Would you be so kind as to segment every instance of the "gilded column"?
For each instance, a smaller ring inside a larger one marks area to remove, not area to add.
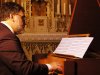
[[[24,5],[26,9],[25,9],[26,21],[26,27],[29,28],[30,28],[30,24],[31,12],[31,0],[26,0],[26,1],[25,5]],[[24,0],[24,2],[25,2],[25,1]]]

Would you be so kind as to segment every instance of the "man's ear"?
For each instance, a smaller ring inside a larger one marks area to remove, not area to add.
[[[11,13],[9,17],[11,20],[13,17],[13,15]]]
[[[9,16],[12,21],[14,22],[14,17],[13,19],[14,15],[13,14],[9,14],[11,15]]]

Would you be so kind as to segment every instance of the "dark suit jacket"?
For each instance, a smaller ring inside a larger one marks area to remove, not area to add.
[[[24,53],[22,48],[21,45],[20,41],[19,40],[16,35],[11,32],[6,26],[1,23],[0,24],[0,75],[48,75],[48,67],[46,65],[42,64],[38,64],[27,60]]]

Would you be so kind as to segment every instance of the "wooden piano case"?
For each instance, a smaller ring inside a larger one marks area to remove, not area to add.
[[[64,75],[100,75],[100,59],[95,59],[91,58],[93,59],[88,58],[84,59],[86,58],[82,59],[78,59],[70,60],[66,60],[64,63]]]

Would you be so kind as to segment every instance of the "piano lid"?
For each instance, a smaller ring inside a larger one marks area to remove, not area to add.
[[[98,32],[99,34],[100,32],[100,0],[75,0],[75,2],[71,18],[71,25],[69,31],[68,35],[69,33],[69,35],[72,34],[85,34],[89,33],[90,34],[94,34]]]

